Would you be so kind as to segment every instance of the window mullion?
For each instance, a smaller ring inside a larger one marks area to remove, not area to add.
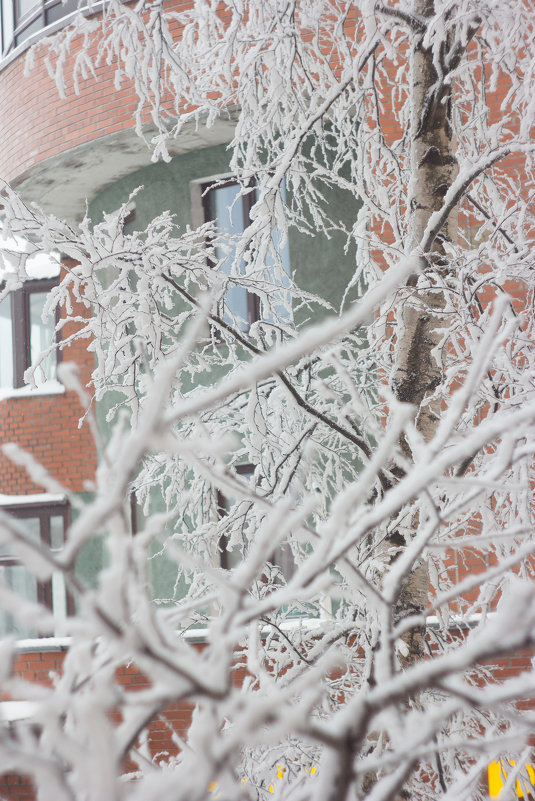
[[[244,195],[242,199],[243,221],[243,230],[245,231],[251,223],[251,218],[250,213],[253,206],[256,201],[256,189],[253,184],[251,190]],[[247,290],[247,303],[248,323],[251,324],[260,320],[260,299],[258,295]]]
[[[13,384],[15,388],[24,386],[24,373],[29,361],[28,301],[27,294],[23,289],[19,289],[12,293],[13,346]]]
[[[46,550],[49,551],[51,543],[50,538],[50,527],[49,512],[44,510],[39,513],[40,531],[40,536],[41,544],[45,546]],[[40,600],[47,609],[52,609],[52,594],[51,579],[39,583],[39,588]]]

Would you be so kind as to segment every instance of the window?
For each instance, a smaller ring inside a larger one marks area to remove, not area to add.
[[[63,575],[55,572],[49,580],[41,582],[21,564],[13,552],[13,548],[9,544],[0,546],[0,581],[23,598],[36,602],[51,610],[56,618],[61,619],[73,613],[73,602],[71,596],[67,593]],[[47,503],[3,507],[3,511],[20,521],[28,537],[53,551],[61,550],[64,543],[65,532],[69,521],[69,508],[67,503]],[[27,627],[9,612],[0,609],[0,634],[14,634],[20,637],[39,636],[38,632]]]
[[[229,537],[224,533],[220,539],[219,545],[220,549],[220,566],[226,569],[230,569],[236,566],[241,560],[241,554],[239,549],[231,547]],[[219,518],[221,519],[227,516],[230,510],[236,503],[235,499],[227,497],[219,490],[217,492],[217,506]],[[243,464],[235,466],[236,473],[248,480],[254,475],[254,466],[251,464]]]
[[[1,18],[1,53],[4,55],[34,34],[45,27],[54,23],[86,4],[77,0],[27,0],[0,0],[2,13]]]
[[[12,387],[18,388],[24,386],[24,374],[27,368],[36,364],[40,353],[51,345],[55,340],[55,319],[49,317],[45,323],[42,319],[43,307],[48,293],[58,282],[58,278],[28,280],[22,287],[6,296],[0,303],[0,389]],[[41,364],[35,376],[37,385],[55,379],[56,359],[56,352],[52,351]]]
[[[207,182],[201,185],[201,190],[204,221],[215,221],[217,233],[229,237],[228,246],[216,248],[216,259],[224,259],[222,268],[225,274],[235,276],[245,272],[245,264],[233,268],[236,257],[236,250],[233,240],[247,229],[251,221],[250,212],[256,200],[256,189],[252,186],[247,193],[240,195],[241,185],[232,179],[216,182]],[[276,322],[275,318],[261,310],[259,297],[237,284],[227,290],[224,300],[222,314],[226,321],[235,324],[243,331],[247,331],[251,324],[262,319],[267,322]],[[277,320],[288,322],[291,316],[288,288],[289,282],[283,287],[274,288],[271,293]],[[288,245],[277,248],[282,261],[284,272],[289,276],[289,256]],[[265,265],[266,270],[265,279],[269,282],[273,269],[273,262]]]
[[[268,560],[279,569],[285,580],[289,580],[295,571],[295,564],[290,546],[286,543],[278,545]],[[233,547],[227,535],[223,534],[219,540],[220,556],[220,566],[226,569],[232,569],[240,563],[242,556],[240,547]],[[217,494],[217,505],[219,518],[223,519],[228,515],[230,510],[236,503],[236,499],[226,496],[218,489]],[[248,482],[254,474],[254,464],[240,464],[233,467],[236,474]],[[244,507],[243,518],[239,524],[238,528],[247,529],[247,508]]]

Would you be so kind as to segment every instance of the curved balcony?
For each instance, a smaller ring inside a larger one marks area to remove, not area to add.
[[[101,63],[98,68],[98,80],[81,81],[78,95],[67,81],[66,99],[61,98],[43,63],[39,58],[29,76],[24,74],[26,48],[42,37],[71,20],[80,0],[69,0],[64,4],[58,0],[1,0],[3,57],[0,66],[0,177],[10,182],[26,202],[35,202],[46,211],[73,222],[83,217],[87,201],[114,181],[150,163],[152,154],[147,144],[134,133],[134,115],[137,99],[131,84],[125,80],[117,89],[114,80],[114,66]],[[235,125],[230,115],[210,129],[188,127],[169,147],[170,154],[174,155],[230,141]],[[85,13],[97,13],[101,4],[86,4]],[[147,121],[146,140],[150,141],[152,130]],[[69,77],[69,63],[64,74]]]

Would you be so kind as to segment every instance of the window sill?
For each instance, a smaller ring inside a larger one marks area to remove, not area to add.
[[[16,641],[16,653],[39,652],[57,652],[66,651],[72,643],[72,637],[60,637],[52,636],[50,637],[41,637],[22,639]]]
[[[66,392],[64,385],[55,380],[50,380],[41,385],[34,388],[29,386],[25,386],[18,388],[0,388],[0,401],[11,399],[56,395],[62,395]]]
[[[23,506],[28,507],[32,505],[39,505],[52,504],[56,505],[65,503],[67,497],[63,494],[41,493],[18,495],[9,495],[0,493],[0,507],[7,507]]]

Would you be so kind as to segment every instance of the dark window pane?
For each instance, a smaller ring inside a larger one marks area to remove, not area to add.
[[[47,25],[59,20],[78,9],[80,5],[77,0],[69,0],[65,3],[58,2],[46,10],[46,21]]]

